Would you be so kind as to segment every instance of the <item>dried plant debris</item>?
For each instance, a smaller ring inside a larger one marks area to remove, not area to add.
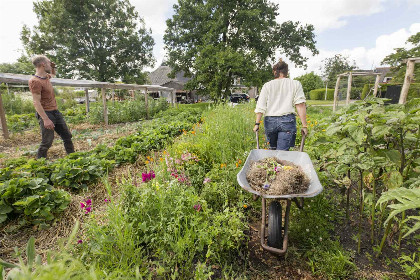
[[[250,168],[247,173],[246,177],[251,187],[262,194],[273,195],[302,194],[306,192],[309,186],[310,180],[300,166],[296,165],[289,161],[279,159],[274,157],[270,157],[251,163]]]

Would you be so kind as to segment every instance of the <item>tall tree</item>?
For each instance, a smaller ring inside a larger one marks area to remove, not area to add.
[[[329,82],[333,82],[337,79],[337,75],[347,71],[351,71],[352,70],[357,69],[356,63],[355,61],[351,62],[348,57],[345,56],[340,54],[337,54],[332,57],[323,60],[322,62],[323,64],[321,68],[322,74],[325,80]]]
[[[382,62],[382,64],[387,64],[391,66],[391,70],[394,72],[395,76],[392,80],[398,82],[403,82],[404,80],[407,65],[401,62],[405,59],[416,57],[420,57],[420,32],[411,36],[407,39],[405,48],[398,48],[394,49],[394,53],[390,54],[391,55],[386,56]],[[415,67],[414,77],[420,78],[420,67],[416,66]]]
[[[312,71],[313,72],[307,73],[305,74],[295,78],[295,80],[301,81],[302,87],[306,97],[308,97],[311,90],[322,88],[324,86],[321,77],[317,75]]]
[[[186,87],[197,89],[200,94],[208,94],[215,99],[229,95],[232,82],[234,77],[240,77],[245,81],[254,85],[259,85],[266,76],[267,69],[273,61],[275,51],[279,50],[293,62],[297,65],[304,65],[307,59],[300,52],[301,47],[307,47],[313,54],[317,53],[312,25],[301,26],[298,22],[289,21],[279,24],[275,21],[278,14],[278,6],[266,0],[180,0],[174,7],[175,12],[172,18],[167,20],[167,29],[164,36],[169,59],[168,63],[173,69],[173,74],[182,70],[186,76],[193,77]]]
[[[143,20],[138,14],[128,0],[55,0],[49,1],[43,0],[34,3],[34,9],[39,21],[32,31],[25,25],[20,36],[26,50],[30,54],[44,53],[56,62],[58,75],[62,77],[77,77],[102,81],[113,81],[117,79],[132,82],[144,82],[145,75],[141,73],[145,66],[152,66],[154,62],[152,51],[154,40],[150,35],[151,31],[146,30]]]

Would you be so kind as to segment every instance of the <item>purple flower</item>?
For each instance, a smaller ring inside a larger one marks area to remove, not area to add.
[[[143,182],[147,182],[154,178],[155,178],[155,174],[153,170],[152,170],[148,173],[142,173],[142,180]]]
[[[80,238],[77,242],[78,244],[82,244],[83,242]]]
[[[205,178],[203,182],[203,184],[209,183],[211,180],[210,178]]]
[[[86,211],[85,214],[87,214],[91,212],[91,207],[86,207],[85,210]]]
[[[270,187],[271,186],[267,183],[262,187],[266,190],[268,190]]]
[[[110,199],[105,198],[104,201],[106,202],[110,202]]]
[[[83,209],[85,206],[86,205],[82,202],[80,202],[80,207]]]
[[[201,205],[199,204],[197,204],[192,207],[198,212],[201,210]]]
[[[86,201],[85,199],[86,205],[91,205],[92,203],[91,199],[87,199]]]

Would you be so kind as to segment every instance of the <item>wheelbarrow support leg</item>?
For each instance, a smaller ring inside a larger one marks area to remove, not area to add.
[[[266,215],[266,200],[263,196],[262,199],[262,218],[260,235],[261,241],[261,246],[266,250],[270,252],[281,256],[285,254],[287,250],[288,246],[288,234],[289,216],[290,212],[291,200],[289,199],[288,198],[287,203],[285,215],[284,229],[283,240],[283,245],[282,249],[278,249],[273,247],[271,247],[265,244],[265,237]]]

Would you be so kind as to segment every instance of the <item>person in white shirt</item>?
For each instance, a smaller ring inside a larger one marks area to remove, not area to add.
[[[265,133],[271,149],[276,150],[288,150],[295,145],[296,135],[296,118],[295,107],[302,123],[302,134],[307,134],[306,109],[305,98],[301,83],[299,81],[288,78],[288,65],[280,59],[278,63],[273,66],[274,79],[264,84],[261,90],[255,110],[256,116],[256,120],[253,131],[257,132],[263,115],[265,115],[264,122]]]

